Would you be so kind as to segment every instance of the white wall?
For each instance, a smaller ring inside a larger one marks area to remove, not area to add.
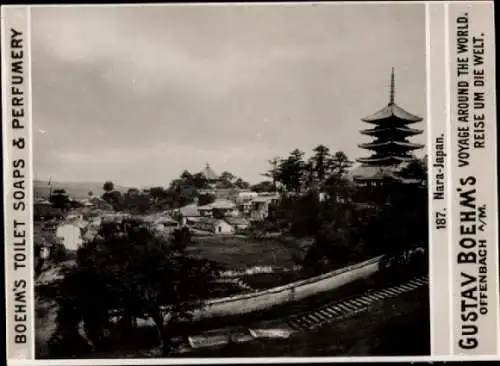
[[[239,315],[268,309],[274,306],[304,299],[310,296],[333,290],[351,282],[371,276],[378,271],[379,267],[380,256],[366,261],[318,276],[286,285],[252,293],[223,298],[208,300],[205,307],[201,310],[195,311],[193,315],[196,320],[231,315]]]

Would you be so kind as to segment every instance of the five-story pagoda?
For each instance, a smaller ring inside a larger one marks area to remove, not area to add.
[[[362,119],[362,121],[374,125],[374,127],[362,130],[362,134],[374,137],[372,142],[360,144],[358,147],[372,151],[371,155],[367,157],[356,159],[362,164],[357,170],[355,181],[369,183],[375,181],[381,181],[387,178],[397,178],[397,173],[402,163],[410,162],[415,159],[413,152],[424,147],[424,145],[413,143],[409,140],[410,137],[421,134],[424,131],[407,126],[422,121],[422,118],[412,114],[399,107],[395,102],[395,94],[394,67],[391,74],[390,96],[388,105],[372,115]]]
[[[359,147],[373,151],[372,156],[357,159],[361,163],[374,166],[385,166],[398,164],[402,162],[409,161],[415,158],[411,151],[423,148],[424,145],[412,143],[407,139],[411,136],[421,134],[422,130],[411,128],[407,125],[422,121],[422,118],[414,115],[406,111],[397,105],[394,100],[395,95],[394,74],[394,69],[392,69],[391,79],[390,98],[388,105],[372,115],[361,120],[376,126],[373,128],[361,130],[362,134],[375,137],[374,142],[361,144],[360,143]]]

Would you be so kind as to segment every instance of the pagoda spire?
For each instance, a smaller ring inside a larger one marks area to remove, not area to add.
[[[395,74],[394,67],[392,67],[391,75],[390,94],[390,98],[389,105],[393,105],[395,102]]]

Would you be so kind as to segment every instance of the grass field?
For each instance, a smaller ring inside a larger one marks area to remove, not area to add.
[[[291,268],[296,264],[294,260],[291,252],[283,242],[273,239],[265,239],[259,240],[248,238],[242,238],[230,236],[226,237],[222,236],[212,236],[214,237],[194,238],[194,244],[188,247],[187,252],[190,254],[216,261],[230,269],[243,269],[258,266],[276,266],[286,268]]]

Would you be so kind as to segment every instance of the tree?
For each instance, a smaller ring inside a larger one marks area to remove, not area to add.
[[[51,206],[39,205],[35,204],[34,207],[34,219],[36,220],[40,220],[49,221],[54,219],[59,220],[63,219],[64,215],[63,214],[64,209],[58,208]]]
[[[304,259],[304,266],[310,269],[316,274],[325,269],[327,264],[332,265],[336,268],[338,268],[363,259],[363,256],[367,257],[372,254],[366,250],[366,246],[362,236],[364,218],[351,202],[339,202],[336,200],[330,199],[322,204],[318,217],[318,228],[314,237],[315,240]]]
[[[172,350],[171,327],[182,319],[190,320],[193,311],[203,306],[203,300],[212,295],[219,268],[215,263],[186,255],[184,249],[190,239],[182,229],[168,241],[156,236],[144,222],[136,219],[128,219],[120,222],[104,223],[94,241],[85,244],[77,251],[77,265],[67,269],[62,279],[56,283],[56,298],[59,308],[57,321],[59,338],[74,337],[79,321],[83,321],[85,332],[97,349],[101,349],[106,344],[105,329],[110,327],[108,318],[110,313],[120,309],[122,317],[139,317],[154,320],[165,356]]]
[[[234,181],[234,186],[237,188],[244,189],[248,189],[250,186],[250,184],[242,179],[243,178],[237,178],[235,182]]]
[[[184,170],[181,174],[180,177],[183,181],[188,182],[192,182],[193,176],[188,170]]]
[[[413,179],[420,183],[426,181],[427,177],[426,157],[422,159],[415,159],[411,161],[405,166],[401,170],[399,174],[402,178]]]
[[[281,162],[281,158],[277,157],[275,157],[268,161],[268,162],[271,166],[269,170],[266,172],[262,174],[262,175],[266,177],[271,178],[273,187],[273,191],[276,191],[276,185],[279,179],[280,174],[279,167]]]
[[[384,265],[390,266],[396,269],[402,268],[401,274],[410,272],[406,268],[410,257],[409,253],[416,247],[420,247],[427,251],[428,243],[428,204],[427,189],[417,183],[405,183],[391,181],[383,184],[385,200],[377,205],[377,214],[370,217],[363,234],[365,240],[370,248],[374,248],[378,254],[384,254]]]
[[[114,190],[112,191],[107,191],[102,195],[102,199],[111,205],[115,210],[119,210],[122,208],[123,202],[123,198],[121,192],[117,191],[118,190]]]
[[[163,187],[159,186],[155,187],[151,187],[149,191],[149,194],[154,204],[155,205],[161,204],[159,203],[167,200],[168,196],[166,191]]]
[[[171,245],[172,250],[180,251],[184,251],[187,247],[189,245],[192,243],[192,239],[190,230],[186,227],[182,227],[182,228],[174,230],[171,235],[170,241],[172,246]]]
[[[171,207],[181,207],[185,205],[193,202],[198,195],[198,190],[195,186],[193,182],[187,182],[182,179],[176,179],[171,182],[170,187],[166,190],[165,195],[165,200],[169,203]]]
[[[64,189],[54,189],[50,197],[50,201],[52,205],[54,208],[63,209],[63,210],[68,208],[70,203],[69,197]]]
[[[216,199],[215,195],[211,194],[203,194],[198,196],[198,205],[203,206],[214,202]]]
[[[320,202],[316,191],[312,190],[303,195],[292,199],[292,212],[291,231],[293,235],[297,237],[315,235],[319,227]]]
[[[303,159],[304,157],[304,153],[298,149],[294,149],[288,157],[280,162],[278,180],[286,189],[288,191],[296,192],[296,193],[300,192],[303,187],[304,180],[306,169],[306,165]]]
[[[317,177],[314,167],[314,163],[313,163],[310,158],[308,161],[304,163],[303,184],[306,187],[312,188],[316,188],[319,184],[320,183],[318,178]]]
[[[236,176],[231,173],[227,171],[225,171],[220,174],[219,178],[221,181],[225,181],[229,183],[230,184],[234,183],[233,182],[236,178]]]
[[[109,181],[106,181],[103,186],[104,193],[105,192],[111,192],[115,189],[114,186],[113,182]]]
[[[123,197],[123,203],[122,208],[136,214],[143,214],[147,212],[150,208],[150,199],[149,194],[145,194],[140,192],[137,188],[130,188],[127,192]]]
[[[216,183],[216,188],[223,189],[229,189],[234,187],[234,184],[231,182],[227,180],[218,180]]]
[[[323,145],[317,145],[313,150],[315,154],[310,159],[310,161],[313,173],[318,183],[322,184],[331,171],[332,165],[332,156],[330,155],[329,148]]]
[[[340,151],[337,151],[333,156],[331,160],[332,170],[333,174],[335,174],[339,176],[344,176],[347,171],[353,164],[353,162],[349,160],[347,156],[344,152]]]
[[[337,174],[331,174],[326,180],[323,186],[323,190],[331,199],[339,201],[347,201],[351,200],[355,191],[355,187],[351,181],[345,177]]]
[[[206,189],[209,187],[208,180],[202,173],[197,173],[192,176],[193,183],[196,189]],[[189,184],[191,182],[185,182]]]
[[[274,184],[270,181],[263,181],[251,186],[250,188],[252,191],[260,193],[261,192],[271,192],[275,191],[275,184]]]
[[[139,189],[135,188],[129,188],[126,194],[129,197],[134,197],[139,195],[140,193]]]

